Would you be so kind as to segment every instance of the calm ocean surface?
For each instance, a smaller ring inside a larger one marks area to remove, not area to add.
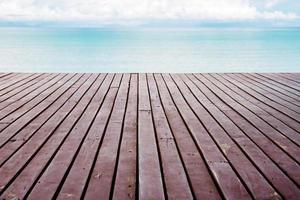
[[[53,72],[300,72],[300,29],[243,30],[234,30],[220,29],[216,30],[198,29],[190,29],[180,30],[172,29],[166,30],[156,29],[87,29],[65,28],[0,28],[0,71]]]

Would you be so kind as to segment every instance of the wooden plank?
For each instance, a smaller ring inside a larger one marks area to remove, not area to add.
[[[60,90],[61,86],[65,85],[69,85],[68,82],[69,80],[73,79],[79,75],[73,74],[68,74],[65,76],[60,76],[46,83],[44,83],[42,87],[40,87],[38,91],[36,90],[28,95],[19,100],[13,104],[10,105],[4,109],[1,110],[0,117],[2,122],[12,122],[37,105],[42,102],[46,98],[51,95],[58,90]],[[62,78],[60,79],[57,78]]]
[[[137,74],[131,74],[129,93],[127,107],[124,121],[123,132],[123,136],[121,141],[120,148],[118,163],[116,171],[116,176],[114,185],[113,196],[112,198],[116,200],[119,199],[136,199],[136,192],[137,186],[136,188],[137,181],[136,177],[137,161],[137,108]]]
[[[254,90],[266,97],[274,100],[279,103],[280,103],[280,101],[276,101],[278,98],[289,103],[290,104],[283,104],[286,105],[291,105],[291,107],[289,106],[287,107],[298,109],[300,109],[300,101],[299,101],[296,99],[290,97],[284,93],[281,93],[274,89],[275,88],[270,88],[265,86],[254,80],[246,74],[232,74],[235,76],[239,77],[242,82],[245,83],[249,83],[255,86],[258,89]],[[272,98],[272,97],[276,97],[277,98]],[[254,89],[253,86],[252,89]]]
[[[15,95],[32,85],[39,81],[40,79],[41,81],[43,76],[44,78],[48,75],[46,74],[37,74],[33,76],[28,80],[25,80],[20,82],[17,84],[15,84],[15,87],[11,88],[7,88],[1,91],[0,92],[0,102],[2,102],[9,99],[10,98]]]
[[[299,86],[300,83],[299,79],[300,77],[300,76],[297,76],[296,73],[281,73],[278,75],[286,79],[287,79],[296,83],[298,83]]]
[[[15,136],[9,138],[9,139],[0,150],[0,154],[1,156],[0,161],[0,165],[2,165],[4,161],[10,157],[14,153],[32,137],[35,132],[39,130],[43,125],[50,118],[68,101],[70,97],[74,95],[85,82],[88,78],[89,78],[90,74],[86,74],[78,81],[62,95],[52,104],[48,108],[35,118],[26,126],[22,129],[16,130],[18,129],[12,130],[11,130],[10,134]],[[12,142],[9,141],[14,141]]]
[[[164,189],[161,171],[160,164],[160,160],[156,142],[154,126],[153,124],[149,96],[147,83],[145,74],[139,74],[138,91],[138,176],[138,199],[165,199]]]
[[[197,93],[197,96],[203,100],[207,98],[209,102],[211,102],[211,106],[216,106],[223,113],[234,122],[236,126],[237,126],[255,143],[268,155],[268,157],[276,163],[282,171],[288,174],[291,179],[291,176],[293,180],[299,184],[300,181],[299,176],[299,170],[296,169],[300,166],[296,162],[289,157],[279,146],[272,142],[272,138],[269,138],[262,133],[262,132],[249,122],[248,123],[247,118],[243,118],[236,110],[235,112],[235,107],[231,107],[225,102],[217,96],[205,85],[197,79],[192,75],[188,75],[188,77],[199,89],[199,91],[202,91],[204,95],[201,95],[201,93]]]
[[[221,199],[218,189],[213,180],[206,163],[201,152],[199,152],[196,144],[190,134],[183,120],[178,112],[176,107],[171,97],[165,84],[164,85],[161,78],[156,81],[156,85],[158,89],[160,98],[168,120],[171,129],[174,134],[174,137],[181,153],[183,162],[186,169],[191,186],[196,199],[202,199],[200,198],[209,199]]]
[[[20,111],[13,116],[9,115],[8,117],[4,118],[3,121],[8,120],[6,121],[12,122],[9,126],[2,130],[0,146],[1,147],[5,144],[6,140],[13,136],[12,134],[21,129],[34,119],[34,118],[40,114],[50,106],[68,89],[83,75],[77,74],[70,79],[64,84],[60,85],[60,84],[56,85],[57,88],[52,88],[54,89],[53,93],[51,93],[47,96],[42,99],[33,99],[36,100],[28,109],[27,105],[25,105],[19,110],[24,109],[24,114]],[[10,117],[11,119],[6,120],[8,119],[6,118]]]
[[[0,86],[4,84],[6,84],[10,81],[11,81],[15,78],[17,78],[25,74],[17,73],[12,73],[8,75],[9,76],[3,77],[0,81]]]
[[[261,73],[259,74],[251,74],[254,76],[262,80],[264,80],[271,84],[281,88],[291,93],[300,97],[300,95],[298,91],[293,88],[290,87],[283,84],[277,82],[264,76],[265,75]]]
[[[190,188],[189,184],[177,147],[166,117],[160,101],[159,95],[155,84],[153,76],[148,74],[147,77],[149,89],[151,104],[151,108],[153,115],[153,119],[155,127],[156,136],[161,157],[162,163],[162,167],[166,188],[167,195],[168,199],[193,199],[193,195]]]
[[[42,86],[56,77],[58,77],[58,75],[51,74],[47,74],[46,77],[42,77],[44,78],[40,80],[29,87],[21,91],[14,95],[10,98],[5,100],[6,101],[0,102],[0,110],[4,110],[3,109],[11,104],[15,103],[13,102],[21,101],[22,98],[28,96],[26,95],[30,95],[36,89]]]
[[[13,74],[14,73],[1,73],[0,76],[0,81],[1,81],[6,78],[3,77],[6,77]]]
[[[274,140],[274,142],[280,146],[283,149],[292,157],[298,162],[300,158],[299,149],[296,144],[292,143],[294,142],[288,138],[283,134],[278,131],[272,126],[265,122],[262,118],[268,119],[271,117],[266,114],[267,118],[262,115],[255,115],[256,111],[263,112],[260,108],[244,100],[241,96],[237,96],[229,90],[220,82],[213,80],[209,80],[209,76],[203,75],[201,81],[209,87],[213,89],[218,96],[223,99],[228,101],[228,104],[232,106],[236,110],[246,118],[264,133]],[[227,91],[227,94],[222,91]],[[200,77],[200,74],[197,75]]]
[[[55,88],[56,84],[59,85],[62,83],[58,84],[61,79],[65,81],[67,81],[66,77],[69,78],[71,77],[69,76],[63,75],[59,75],[50,80],[47,79],[43,81],[41,86],[36,90],[33,91],[29,93],[25,96],[20,99],[17,99],[19,100],[11,102],[9,100],[7,105],[4,101],[4,104],[0,104],[2,107],[0,115],[0,119],[3,123],[3,118],[7,117],[9,114],[14,113],[13,115],[19,114],[17,113],[20,111],[16,111],[20,108],[24,108],[22,107],[29,102],[31,102],[35,99],[41,98],[42,94],[48,93],[52,91],[52,90],[48,88]],[[5,122],[9,122],[11,121],[7,121]]]
[[[250,161],[237,144],[233,138],[228,136],[224,129],[198,101],[184,83],[176,76],[172,76],[172,77],[179,88],[178,88],[176,92],[178,95],[182,95],[200,120],[205,128],[221,150],[242,179],[256,199],[262,199],[273,198],[274,196],[278,196],[278,194],[253,165],[254,164]],[[243,137],[242,133],[237,129],[232,133],[237,137]],[[247,154],[253,158],[258,155],[256,151],[254,156]],[[230,130],[234,129],[234,125],[230,124]],[[255,180],[256,184],[252,185]],[[166,78],[171,79],[167,75]]]
[[[95,165],[93,166],[89,182],[87,184],[87,189],[85,193],[84,198],[89,199],[111,199],[114,182],[115,171],[119,152],[120,144],[120,140],[122,140],[122,130],[124,117],[126,112],[128,91],[130,78],[130,74],[124,74],[122,81],[120,86],[114,103],[113,108],[105,133],[100,149],[95,158]],[[71,185],[68,187],[69,191],[73,189]],[[101,119],[97,119],[96,123],[100,123]],[[65,199],[62,195],[60,199]],[[111,89],[117,89],[116,87]],[[104,112],[107,113],[107,111]]]
[[[300,89],[299,73],[240,74],[75,74],[0,73],[0,199],[141,199],[297,199],[300,194]]]
[[[285,149],[283,145],[283,144],[289,142],[289,141],[284,140],[287,139],[280,134],[273,130],[269,130],[270,128],[265,124],[258,119],[256,115],[255,115],[251,112],[243,107],[241,105],[234,101],[227,95],[225,93],[209,82],[202,77],[203,78],[197,78],[205,85],[209,88],[211,92],[213,92],[224,104],[225,102],[225,108],[222,104],[220,109],[224,110],[227,114],[232,112],[228,111],[228,107],[233,110],[235,111],[241,116],[249,123],[257,129],[265,136],[272,141],[274,145],[276,145],[283,151],[288,154],[288,145]],[[286,166],[285,166],[284,170],[288,171],[292,176],[290,177],[296,178],[299,182],[298,175],[293,170],[293,168],[287,167],[288,165]],[[286,163],[293,163],[291,162],[287,162],[288,160],[282,163],[283,165]],[[294,151],[298,151],[298,148],[294,148]],[[266,145],[271,145],[270,141],[269,144],[267,142]],[[242,130],[247,131],[247,128]],[[219,105],[220,104],[216,103],[215,104],[219,106]],[[278,162],[281,162],[279,159]],[[239,119],[235,119],[233,120],[237,120]]]
[[[264,174],[264,177],[258,177],[254,179],[255,171],[252,175],[246,176],[242,174],[241,176],[246,183],[247,184],[251,185],[254,181],[256,184],[248,187],[254,187],[251,191],[256,199],[271,199],[279,196],[278,195],[277,192],[272,189],[268,187],[264,189],[266,183],[259,187],[259,181],[267,181],[263,178],[267,177],[268,181],[277,188],[277,191],[282,192],[286,195],[285,196],[290,198],[297,194],[298,190],[294,183],[266,156],[262,150],[241,131],[230,119],[209,100],[190,80],[184,76],[182,77],[191,90],[190,90],[195,96],[210,113],[218,122],[224,129],[227,133],[235,142],[247,155],[254,163],[259,170]],[[243,166],[242,159],[237,158],[236,163],[237,165],[241,165],[241,169],[236,169],[242,173],[251,173],[251,169],[248,169],[249,165]],[[221,146],[228,156],[231,149],[235,155],[239,150],[233,150],[231,145],[225,145]],[[195,112],[197,109],[200,115],[205,116],[205,112],[198,109],[201,106],[195,105]],[[215,128],[210,128],[212,134],[215,133],[222,133],[222,131],[215,130]],[[221,134],[218,136],[216,136],[216,140],[220,140],[226,134]],[[294,170],[299,171],[299,167],[296,163],[294,166]],[[186,97],[190,96],[188,90],[184,95]],[[288,191],[286,188],[288,185],[290,188]],[[205,124],[205,119],[201,119]],[[250,178],[254,178],[253,180]]]
[[[6,137],[10,137],[11,131],[10,133],[9,126],[9,128],[8,128],[1,132],[2,133],[1,136],[2,140],[1,138],[1,148],[5,143],[5,142],[8,138]],[[58,89],[66,89],[65,90],[68,88],[69,88],[73,85],[73,81],[75,80],[71,80],[66,84],[69,86],[66,86],[67,88],[62,87]],[[57,93],[59,94],[51,93],[53,94],[48,97],[52,97],[57,98],[62,94]],[[22,128],[24,122],[20,123],[18,123],[17,126],[20,124],[22,125],[20,125]],[[23,118],[26,120],[28,120],[28,117]],[[19,130],[19,128],[15,129],[18,130]],[[16,127],[11,128],[13,129]],[[44,102],[45,101],[41,102],[44,103]],[[64,92],[63,90],[62,93]],[[56,90],[58,91],[60,90]],[[13,140],[12,142],[14,142]]]
[[[218,81],[223,84],[219,84],[225,92],[233,97],[238,102],[242,105],[245,105],[251,111],[269,124],[274,128],[290,139],[293,142],[299,145],[300,143],[300,135],[299,137],[300,124],[296,121],[267,105],[259,101],[251,96],[240,89],[238,87],[222,77],[223,76],[211,75],[216,79],[210,79],[214,82],[218,83]],[[222,86],[222,85],[227,86],[227,88]]]
[[[96,155],[102,142],[104,134],[105,129],[109,120],[118,90],[115,86],[114,88],[111,87],[99,111],[96,116],[90,129],[74,162],[66,179],[63,183],[61,190],[60,190],[57,199],[73,199],[82,195],[84,189],[90,173]],[[111,184],[108,184],[106,186],[110,188]]]
[[[227,75],[223,75],[223,77],[233,83],[238,87],[244,91],[252,96],[253,96],[260,101],[261,101],[275,109],[289,116],[294,118],[298,122],[300,117],[299,111],[300,112],[298,107],[286,101],[280,99],[274,95],[269,94],[268,92],[267,97],[263,95],[262,95],[258,92],[258,88],[249,82],[246,84],[238,77],[234,76],[231,74],[225,74]]]
[[[33,76],[29,77],[29,78],[19,82],[12,87],[11,88],[7,88],[1,91],[0,92],[0,102],[6,100],[15,94],[20,93],[18,92],[22,91],[28,87],[36,83],[37,81],[42,80],[42,77],[46,77],[48,75],[46,74],[34,74]]]
[[[275,85],[270,84],[266,81],[261,79],[259,79],[252,74],[246,73],[248,74],[242,74],[247,77],[248,81],[250,79],[254,81],[260,85],[265,88],[269,88],[269,90],[271,90],[276,91],[276,92],[281,94],[287,98],[288,98],[293,102],[298,104],[299,102],[299,96],[295,95],[294,94],[287,91]]]
[[[228,161],[220,151],[217,146],[207,132],[195,115],[184,100],[182,96],[178,95],[175,95],[173,90],[174,88],[173,82],[167,79],[166,84],[169,89],[174,102],[178,110],[183,118],[199,148],[202,152],[213,175],[223,193],[226,198],[235,199],[247,199],[251,198],[249,193],[239,179],[237,175],[231,166]],[[157,76],[158,81],[160,79],[160,84],[164,84],[161,79],[161,76]],[[227,184],[230,183],[230,186]]]
[[[0,91],[1,91],[8,88],[13,86],[19,82],[25,80],[30,77],[34,75],[35,74],[20,74],[20,76],[17,76],[16,78],[16,76],[8,80],[5,80],[3,85],[2,83],[0,86]]]
[[[293,81],[291,81],[287,79],[283,78],[277,74],[273,73],[274,74],[267,73],[263,73],[265,74],[261,74],[262,76],[267,77],[267,78],[279,83],[285,85],[298,91],[298,94],[300,94],[299,91],[300,93],[300,85],[296,83]]]
[[[20,98],[22,98],[24,94],[23,93],[27,91],[25,90],[23,91],[22,91],[10,99],[2,102],[0,102],[0,111],[1,109],[0,115],[3,114],[2,117],[2,119],[0,119],[0,131],[4,130],[7,126],[11,124],[14,121],[4,121],[4,118],[10,114],[16,114],[18,109],[19,108],[26,104],[26,102],[28,102],[31,100],[25,101]],[[42,80],[39,84],[41,87],[55,78],[55,76],[47,77]],[[58,78],[57,76],[56,78]],[[6,107],[6,111],[5,109]]]
[[[285,96],[290,99],[290,102],[293,102],[295,104],[300,105],[299,97],[298,96],[288,92],[288,91],[285,90],[281,88],[274,85],[270,84],[267,82],[262,80],[255,77],[251,74],[246,74],[244,75],[248,78],[246,79],[250,79],[257,82],[259,84],[264,87],[267,87],[271,89],[271,90],[275,90],[276,92],[281,94]]]
[[[52,156],[56,154],[59,148],[63,143],[69,134],[69,130],[71,130],[77,122],[87,107],[99,88],[102,84],[106,74],[102,74],[98,77],[94,76],[80,89],[78,94],[72,97],[61,109],[46,122],[20,150],[1,167],[0,174],[6,174],[5,178],[1,183],[2,187],[4,185],[8,186],[8,180],[13,177],[13,174],[20,173],[15,179],[13,183],[6,192],[4,196],[10,196],[11,194],[20,198],[24,198],[32,188],[44,171],[44,170],[52,160]],[[112,80],[112,76],[108,76],[104,84],[105,85]],[[25,164],[26,168],[22,170]]]
[[[50,164],[49,164],[28,196],[29,199],[42,199],[40,198],[48,199],[56,197],[56,190],[60,187],[60,183],[62,179],[64,179],[65,175],[69,169],[72,165],[77,154],[81,147],[82,143],[86,137],[86,135],[96,115],[109,91],[108,89],[109,85],[107,83],[104,88],[100,86],[100,88],[92,99],[90,103],[78,121],[75,125],[70,131],[69,135],[66,139],[61,146],[53,159]],[[115,83],[120,81],[121,74],[117,74],[114,79]]]

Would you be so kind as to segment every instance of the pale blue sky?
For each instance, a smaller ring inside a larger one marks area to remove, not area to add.
[[[0,25],[31,25],[52,24],[68,25],[72,24],[79,25],[113,25],[117,24],[128,25],[138,25],[154,22],[157,24],[173,22],[171,24],[183,24],[187,21],[192,22],[191,24],[239,24],[237,25],[249,24],[253,25],[258,24],[267,24],[277,26],[300,26],[300,0],[0,0]]]

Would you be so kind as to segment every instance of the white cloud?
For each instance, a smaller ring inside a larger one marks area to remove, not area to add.
[[[265,7],[270,8],[271,8],[276,5],[283,0],[266,0],[265,5]]]
[[[234,20],[263,19],[295,19],[300,17],[294,13],[286,13],[279,11],[265,11],[257,8],[248,0],[0,0],[0,20],[19,20],[32,21],[36,20],[43,21],[60,21],[89,20],[103,22],[111,21],[142,20],[169,19],[206,20],[219,20],[223,21]],[[274,5],[279,0],[268,0],[268,6]]]

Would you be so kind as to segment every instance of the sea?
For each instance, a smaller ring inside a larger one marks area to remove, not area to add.
[[[90,28],[16,27],[0,27],[0,72],[156,72],[177,73],[213,72],[217,73],[228,72],[300,72],[300,28],[244,28],[240,29],[236,28],[134,28],[127,27],[109,28]]]

